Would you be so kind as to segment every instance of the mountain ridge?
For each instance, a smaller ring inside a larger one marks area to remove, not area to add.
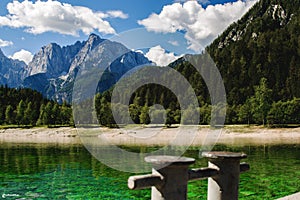
[[[64,101],[71,102],[72,93],[72,89],[76,76],[77,71],[84,66],[90,57],[96,57],[99,59],[94,61],[93,65],[100,67],[101,63],[105,56],[101,57],[106,51],[110,52],[114,55],[121,54],[122,59],[113,60],[112,65],[107,67],[107,70],[111,75],[112,80],[102,81],[101,90],[110,88],[121,76],[132,68],[138,65],[151,64],[151,62],[142,54],[131,51],[122,44],[104,39],[95,34],[91,34],[86,41],[78,41],[73,44],[65,46],[61,46],[55,43],[51,43],[42,47],[34,56],[31,62],[27,66],[24,62],[7,58],[0,49],[0,84],[9,86],[10,87],[27,87],[39,91],[46,97],[60,102]],[[124,56],[121,52],[126,53]]]
[[[0,48],[0,84],[4,85],[8,85],[11,87],[16,87],[20,85],[22,81],[22,80],[26,75],[25,76],[26,65],[23,61],[15,60],[12,59],[7,57],[3,54],[2,50]]]

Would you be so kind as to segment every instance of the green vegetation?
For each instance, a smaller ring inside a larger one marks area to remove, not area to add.
[[[211,106],[209,99],[204,98],[201,94],[206,92],[201,85],[196,85],[197,81],[193,77],[198,72],[194,72],[193,76],[185,77],[190,81],[197,96],[200,107],[196,109],[185,108],[181,113],[179,102],[173,93],[168,89],[162,86],[155,84],[148,84],[141,87],[131,95],[130,104],[128,108],[124,105],[120,103],[116,104],[111,104],[111,90],[105,92],[101,94],[97,94],[95,98],[96,105],[97,119],[102,125],[110,127],[116,127],[116,121],[120,124],[126,124],[130,121],[126,117],[128,112],[133,122],[139,124],[149,124],[150,122],[170,126],[173,124],[194,124],[197,122],[191,120],[195,116],[200,113],[199,124],[211,124],[211,109],[217,112],[222,112],[218,106]],[[283,100],[275,101],[272,98],[272,89],[268,88],[268,83],[266,78],[262,78],[258,86],[254,86],[254,94],[249,96],[243,104],[239,104],[227,105],[226,124],[247,124],[274,125],[285,126],[289,124],[300,124],[300,98],[295,97],[290,100],[284,101]],[[111,105],[116,108],[118,114],[118,118],[115,122],[111,109]],[[185,65],[184,70],[191,71],[188,63],[183,63],[179,65]],[[121,92],[125,94],[128,92],[125,85]],[[182,74],[186,73],[183,70]],[[157,104],[162,105],[157,107]]]
[[[300,2],[292,0],[281,1],[273,0],[264,0],[257,3],[242,19],[228,27],[213,43],[206,48],[205,53],[197,58],[196,65],[206,63],[209,54],[219,70],[224,82],[227,97],[226,124],[248,124],[277,125],[284,126],[288,124],[300,124],[300,38],[299,34],[300,26]],[[116,93],[120,95],[116,102],[111,103],[111,95],[113,88],[95,96],[95,113],[90,105],[94,105],[91,99],[82,102],[78,108],[81,114],[76,121],[83,123],[98,123],[110,127],[116,127],[116,124],[146,124],[153,123],[170,125],[179,123],[194,124],[196,120],[191,117],[200,114],[199,124],[214,124],[218,119],[218,115],[211,115],[212,110],[216,113],[225,113],[221,105],[212,106],[209,91],[200,73],[194,67],[182,57],[168,66],[178,72],[188,81],[196,95],[199,106],[198,108],[179,105],[182,101],[187,102],[191,97],[184,91],[189,89],[179,87],[183,84],[169,71],[162,68],[154,73],[144,68],[137,74],[133,73],[128,81],[124,78],[123,84]],[[52,101],[45,100],[41,96],[29,98],[36,93],[23,95],[29,90],[25,89],[16,90],[2,87],[0,114],[0,124],[37,125],[42,124],[46,125],[71,124],[71,109],[66,103],[60,105]],[[131,85],[142,83],[149,83],[139,88],[131,94]],[[213,71],[207,71],[212,76],[205,81],[213,81]],[[158,80],[162,81],[166,86],[155,84]],[[149,82],[146,78],[150,73],[153,80]],[[117,116],[113,116],[112,107],[116,110]],[[128,107],[123,99],[130,99]],[[98,121],[91,121],[96,114]],[[174,91],[180,91],[178,96]],[[218,90],[213,92],[218,95]]]
[[[220,71],[226,89],[227,99],[226,124],[254,124],[286,126],[288,124],[300,124],[300,39],[299,35],[300,25],[300,2],[291,0],[282,1],[272,0],[264,0],[257,3],[242,19],[228,27],[206,50],[213,60]],[[148,108],[158,103],[164,107],[156,110],[157,113],[163,113],[165,125],[169,125],[182,122],[187,123],[194,123],[188,120],[190,116],[193,116],[200,111],[200,124],[210,124],[211,118],[217,116],[211,116],[211,109],[221,112],[217,106],[212,107],[207,87],[201,76],[193,66],[182,58],[169,65],[183,75],[193,88],[198,99],[199,109],[180,108],[178,97],[170,90],[160,85],[150,84],[141,87],[131,95],[129,109],[130,115],[135,123],[149,123]],[[162,78],[163,82],[177,85],[176,81],[172,83],[173,76],[166,74]],[[110,125],[104,122],[105,117],[98,114],[99,121],[104,125]],[[205,64],[205,54],[196,62]],[[125,94],[129,92],[125,85],[121,92]],[[143,80],[143,77],[136,77],[130,80]],[[104,110],[102,105],[102,110],[97,109],[97,114]],[[109,102],[103,99],[103,106]],[[110,96],[110,92],[106,92],[105,96]],[[103,98],[100,94],[95,98]]]
[[[283,1],[269,0],[265,0],[258,3],[241,19],[236,23],[233,24],[206,49],[218,67],[222,75],[226,87],[228,98],[228,103],[231,105],[243,104],[249,96],[254,93],[254,86],[259,84],[260,80],[263,78],[267,79],[268,88],[272,89],[271,98],[275,101],[283,100],[284,101],[293,99],[295,97],[300,97],[300,70],[299,66],[300,60],[300,40],[299,36],[300,24],[300,5],[299,1],[287,0]]]
[[[30,89],[23,88],[19,89],[8,88],[7,86],[0,86],[0,94],[1,98],[0,105],[0,125],[4,125],[4,127],[30,127],[40,125],[46,125],[49,127],[53,126],[68,125],[72,125],[72,110],[70,106],[65,102],[61,105],[55,102],[46,99],[39,93]]]
[[[228,105],[227,123],[253,123],[264,124],[266,123],[283,125],[300,123],[299,107],[300,89],[300,39],[299,35],[300,25],[300,3],[292,0],[281,1],[271,0],[259,1],[242,19],[232,25],[206,49],[216,64],[220,71],[223,78],[226,89]]]

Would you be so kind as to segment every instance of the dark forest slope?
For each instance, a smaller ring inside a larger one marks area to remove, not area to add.
[[[295,97],[300,97],[300,1],[288,0],[281,1],[275,0],[261,0],[241,19],[236,23],[233,24],[210,45],[206,49],[217,65],[222,74],[227,92],[228,101],[231,105],[236,104],[244,103],[247,98],[254,94],[254,86],[258,84],[263,77],[267,79],[268,86],[272,91],[272,98],[274,101],[291,99]]]

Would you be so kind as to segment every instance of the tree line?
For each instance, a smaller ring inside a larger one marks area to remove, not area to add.
[[[42,125],[52,126],[59,125],[73,125],[72,110],[70,106],[65,102],[61,105],[54,101],[49,100],[45,98],[38,92],[30,89],[24,88],[9,88],[6,86],[0,86],[0,94],[1,98],[0,105],[0,124],[3,125],[33,126]]]
[[[205,50],[213,60],[220,72],[224,82],[227,97],[226,124],[277,124],[281,125],[292,124],[300,124],[300,66],[300,39],[299,35],[300,25],[300,2],[292,0],[281,1],[273,0],[263,0],[254,5],[244,17],[230,26],[209,46]],[[86,122],[99,123],[106,126],[116,126],[116,121],[126,124],[130,123],[147,124],[151,122],[155,123],[176,124],[182,122],[189,124],[195,123],[192,116],[200,115],[199,124],[208,124],[216,119],[211,113],[225,112],[222,105],[212,106],[208,89],[201,76],[191,64],[182,58],[169,65],[185,77],[192,87],[197,98],[199,108],[195,109],[187,107],[182,108],[176,95],[169,88],[156,84],[147,84],[141,87],[130,96],[129,107],[117,101],[111,106],[111,95],[113,88],[96,95],[95,99],[89,99],[76,109],[86,110],[75,120],[79,122]],[[43,98],[41,94],[27,89],[10,89],[1,85],[0,90],[1,101],[0,106],[0,124],[39,125],[72,124],[72,112],[70,106],[65,103],[61,105]],[[284,11],[285,19],[272,17],[270,10],[273,5],[280,5]],[[171,74],[165,73],[162,67],[162,72],[155,75],[164,74],[163,81],[176,88],[178,84]],[[118,91],[124,98],[130,94],[125,80],[124,86]],[[140,75],[132,78],[128,83],[140,82],[144,77]],[[114,117],[111,109],[113,105],[119,114]],[[198,63],[205,63],[205,55],[199,57]],[[95,111],[90,107],[91,101],[95,101]],[[91,121],[94,114],[98,122]],[[182,95],[183,100],[190,97]],[[150,73],[145,70],[145,77]],[[153,74],[153,79],[157,78]]]
[[[170,126],[173,124],[210,124],[214,117],[211,112],[214,108],[214,113],[225,112],[222,106],[211,106],[210,102],[203,101],[203,97],[198,97],[199,104],[199,108],[187,108],[182,110],[176,96],[168,88],[155,84],[148,84],[143,86],[133,93],[131,96],[129,107],[120,103],[111,104],[111,97],[112,89],[95,95],[94,102],[97,120],[92,123],[98,123],[110,127],[117,127],[117,124],[127,124],[131,123],[142,124],[163,124]],[[0,121],[2,125],[36,126],[41,125],[53,126],[58,125],[73,125],[72,110],[70,106],[65,102],[61,105],[53,101],[47,100],[39,93],[30,89],[13,89],[0,85],[1,103]],[[259,85],[254,87],[255,92],[252,96],[248,97],[244,104],[234,105],[227,105],[226,114],[226,124],[260,124],[277,125],[300,124],[300,98],[295,98],[285,101],[281,100],[277,101],[273,101],[271,97],[272,91],[267,86],[267,79],[262,78]],[[89,113],[89,111],[92,99],[81,105],[85,112],[80,116],[82,121],[92,122],[84,113]],[[113,105],[117,115],[113,116],[112,109]],[[199,119],[194,118],[199,116]]]
[[[152,75],[151,67],[140,69],[142,72],[131,74],[130,80],[124,78],[122,84],[119,84],[119,88],[113,88],[101,94],[97,94],[95,100],[97,118],[100,124],[107,126],[116,126],[116,122],[125,124],[129,122],[138,124],[159,123],[168,125],[181,123],[188,124],[195,124],[195,116],[200,116],[200,119],[196,120],[200,124],[214,124],[217,119],[217,114],[226,112],[226,119],[225,124],[248,124],[277,125],[284,126],[288,124],[300,124],[300,96],[296,93],[292,95],[283,97],[284,92],[291,89],[287,84],[279,92],[275,85],[270,84],[272,77],[262,76],[257,84],[251,85],[250,82],[235,82],[235,78],[242,75],[235,71],[236,76],[231,75],[231,81],[229,81],[229,76],[224,80],[227,96],[227,101],[226,110],[225,112],[224,105],[218,105],[212,106],[210,96],[206,84],[201,75],[192,64],[184,59],[180,59],[169,65],[169,66],[178,71],[190,84],[197,98],[199,108],[182,108],[177,98],[183,98],[185,102],[190,97],[182,92],[183,97],[177,96],[167,87],[157,84],[146,84],[139,88],[131,95],[129,88],[139,82],[147,82],[143,78]],[[165,68],[161,68],[159,73],[155,74],[167,85],[175,87],[180,84]],[[121,94],[113,105],[111,103],[111,96],[113,89],[116,94]],[[206,64],[206,53],[201,56],[197,56],[197,62]],[[128,98],[130,95],[129,106],[117,102],[126,102],[121,98]],[[113,116],[111,106],[114,106],[117,116]],[[128,114],[132,120],[128,119]],[[214,77],[209,78],[213,81]],[[152,78],[155,81],[156,76]],[[116,121],[113,117],[117,117]]]
[[[272,90],[267,87],[267,78],[262,78],[259,85],[254,87],[254,94],[246,99],[245,104],[231,105],[228,104],[225,111],[223,106],[219,105],[213,106],[208,102],[201,101],[200,105],[197,109],[189,108],[181,110],[180,106],[173,93],[167,89],[161,86],[153,84],[146,85],[138,89],[132,96],[129,107],[120,103],[115,104],[111,104],[111,90],[95,96],[95,100],[96,110],[98,122],[104,126],[115,127],[119,124],[126,124],[130,123],[143,124],[163,124],[170,126],[173,124],[198,124],[203,125],[212,124],[212,120],[216,120],[214,115],[216,115],[220,112],[226,112],[226,115],[225,124],[251,124],[285,126],[289,124],[300,124],[300,98],[295,98],[285,101],[281,100],[277,101],[272,101]],[[114,117],[111,109],[113,105],[117,115]],[[194,120],[198,115],[199,119]],[[140,95],[142,94],[150,94],[148,95]],[[202,99],[200,96],[198,99]]]

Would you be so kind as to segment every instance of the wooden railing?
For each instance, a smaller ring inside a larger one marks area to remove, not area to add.
[[[241,153],[223,152],[205,152],[201,154],[208,159],[208,167],[196,169],[189,169],[189,165],[193,164],[196,160],[192,158],[169,156],[150,156],[145,158],[145,161],[152,164],[152,174],[132,176],[128,178],[128,187],[133,190],[152,188],[151,197],[152,200],[183,200],[187,199],[187,187],[188,181],[205,179],[208,178],[208,200],[234,200],[238,199],[238,195],[239,177],[241,172],[244,172],[250,169],[249,165],[245,163],[240,163],[241,159],[246,158],[246,154]]]

